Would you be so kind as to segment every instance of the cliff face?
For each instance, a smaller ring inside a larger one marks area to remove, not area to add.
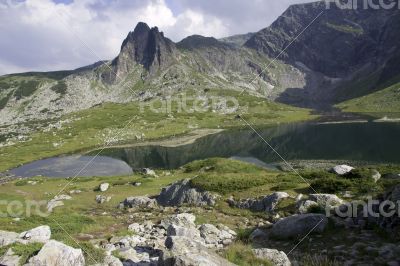
[[[133,32],[130,32],[122,44],[120,54],[113,60],[112,65],[116,73],[117,74],[123,76],[131,71],[135,64],[139,64],[152,74],[156,73],[159,70],[164,68],[173,63],[177,50],[174,43],[172,41],[165,37],[163,33],[159,31],[157,27],[151,28],[146,24],[141,22],[137,24],[137,25]]]

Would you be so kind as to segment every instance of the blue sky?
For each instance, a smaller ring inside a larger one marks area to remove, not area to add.
[[[197,34],[219,38],[241,33],[254,32],[270,25],[289,5],[304,2],[311,2],[307,0],[133,0],[0,0],[0,28],[2,35],[0,42],[0,75],[10,73],[30,71],[45,71],[65,69],[72,69],[101,60],[114,58],[118,53],[123,40],[139,21],[143,21],[152,26],[158,26],[166,35],[174,41],[178,41],[187,36]]]

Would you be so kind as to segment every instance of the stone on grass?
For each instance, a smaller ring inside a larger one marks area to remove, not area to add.
[[[43,243],[45,243],[49,241],[51,237],[51,231],[49,226],[45,225],[44,226],[40,226],[27,231],[23,232],[19,235],[19,238],[26,241],[30,243],[38,242]]]
[[[32,257],[28,262],[27,266],[59,266],[63,265],[67,266],[68,265],[81,266],[85,265],[85,261],[83,253],[81,249],[75,249],[60,242],[53,240],[51,240],[45,244],[36,256]]]
[[[344,175],[352,171],[354,168],[350,166],[346,165],[338,165],[334,167],[330,170],[334,173],[338,175]]]
[[[274,266],[291,266],[291,262],[287,256],[283,251],[279,251],[275,249],[261,248],[259,249],[253,249],[254,254],[257,258],[270,261]]]
[[[163,206],[180,206],[186,204],[196,206],[202,206],[211,205],[209,206],[215,205],[216,196],[207,191],[204,191],[200,189],[192,187],[190,184],[190,179],[186,179],[184,180],[176,182],[167,187],[163,188],[160,194],[157,199],[158,203]]]
[[[102,193],[103,192],[107,191],[109,187],[109,183],[102,183],[101,185],[100,183],[99,189]]]
[[[97,203],[102,204],[105,202],[109,202],[111,199],[111,197],[109,196],[100,195],[96,195],[96,199],[95,199]]]
[[[130,197],[126,198],[123,202],[120,203],[120,208],[153,208],[157,207],[157,201],[146,196],[138,196],[134,197]]]
[[[343,204],[343,200],[341,199],[337,196],[333,194],[310,194],[309,197],[309,199],[315,202],[319,205],[323,207],[328,207],[337,206]]]

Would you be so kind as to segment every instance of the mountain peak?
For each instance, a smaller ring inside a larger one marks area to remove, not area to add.
[[[120,53],[117,58],[113,62],[113,64],[119,74],[123,75],[129,72],[136,63],[141,65],[151,73],[170,64],[175,53],[176,49],[175,44],[167,38],[165,38],[163,32],[159,31],[158,27],[150,28],[145,22],[139,22],[132,33],[130,32],[122,44]]]

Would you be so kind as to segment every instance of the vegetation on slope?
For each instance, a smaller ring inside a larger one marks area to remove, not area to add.
[[[346,112],[367,113],[380,117],[385,114],[390,117],[399,117],[400,111],[400,82],[387,88],[362,97],[343,102],[336,106]]]

